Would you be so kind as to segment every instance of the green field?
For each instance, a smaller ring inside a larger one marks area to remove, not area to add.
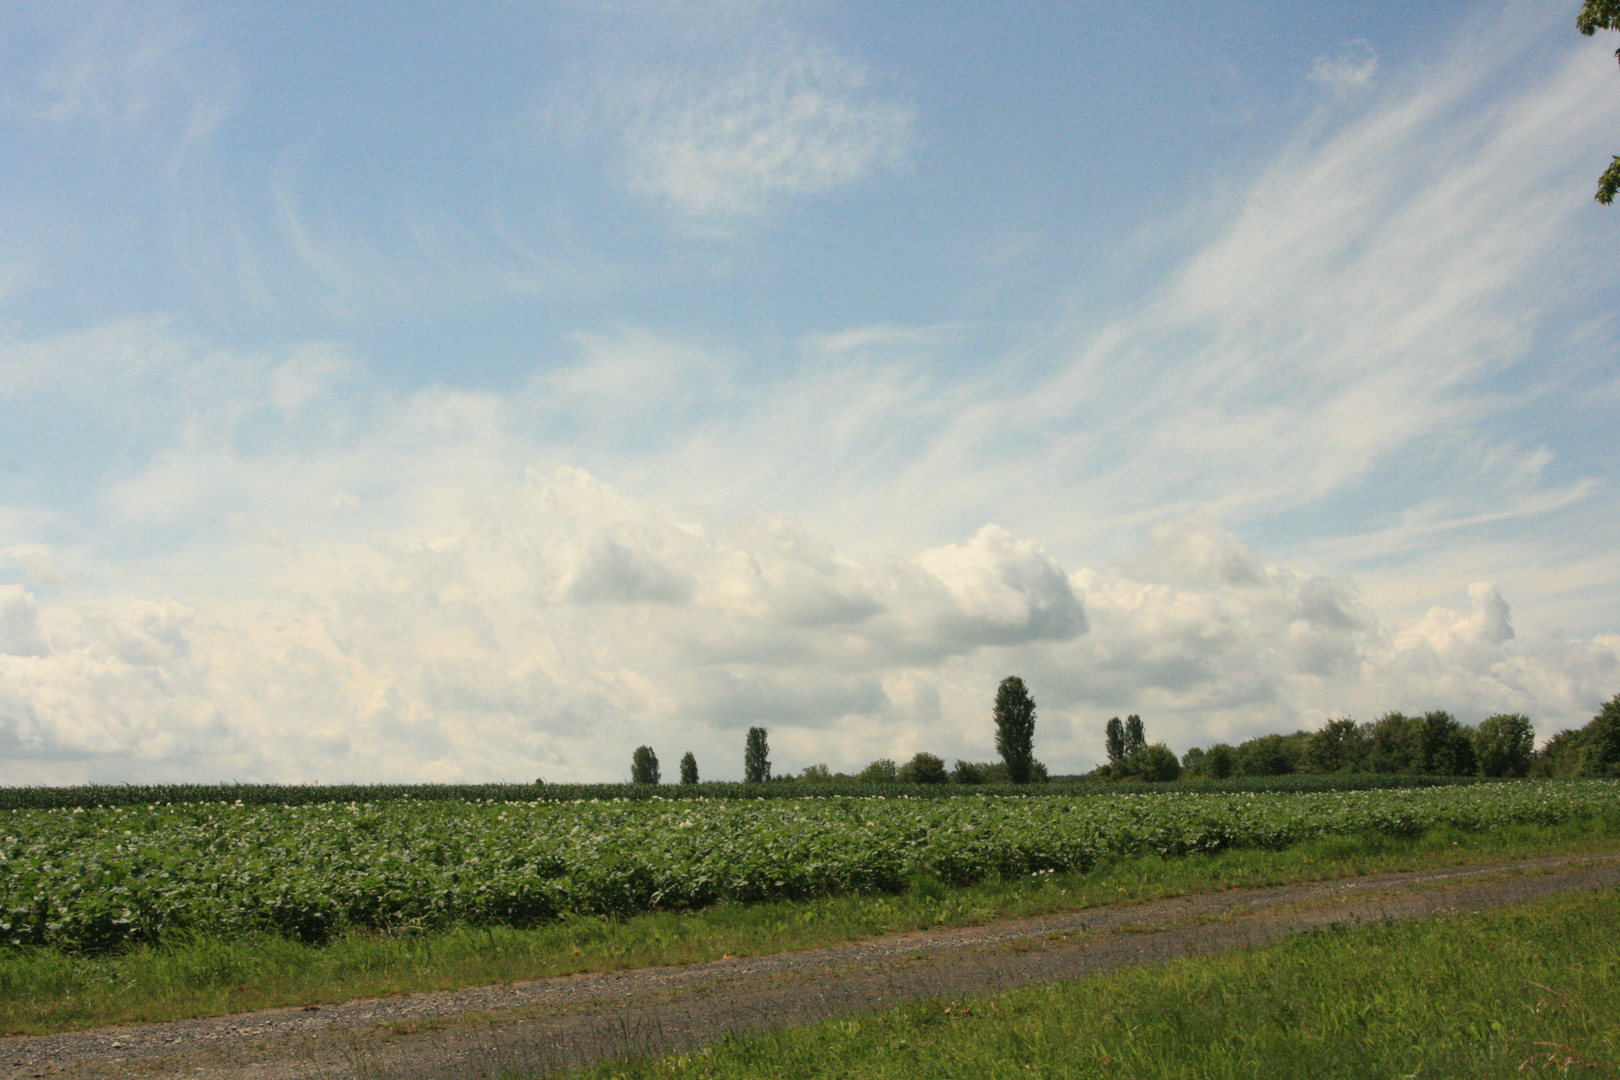
[[[1385,791],[1214,794],[1180,793],[1041,798],[610,801],[499,803],[401,801],[300,806],[198,804],[0,811],[0,942],[84,952],[157,942],[174,933],[270,933],[314,943],[350,929],[421,932],[457,925],[535,926],[568,914],[615,915],[828,895],[897,892],[919,878],[955,884],[1079,871],[1120,857],[1286,847],[1312,838],[1370,833],[1407,837],[1441,826],[1479,833],[1518,824],[1550,824],[1620,811],[1620,781],[1504,783]]]
[[[1417,816],[1385,808],[1382,828],[1332,832],[1317,822],[1312,836],[1278,848],[1288,831],[1260,835],[1271,847],[1229,847],[1185,853],[1115,853],[1084,870],[999,874],[959,887],[925,873],[902,879],[898,891],[819,895],[603,915],[568,913],[528,926],[452,921],[441,926],[395,925],[382,930],[349,926],[318,942],[301,942],[273,929],[172,928],[156,942],[127,941],[114,949],[71,949],[33,944],[0,947],[0,1032],[35,1033],[404,993],[802,949],[931,926],[964,925],[1184,894],[1455,865],[1480,865],[1548,854],[1620,851],[1620,818],[1613,785],[1523,785],[1535,798],[1481,803],[1496,786],[1445,790],[1474,793],[1473,799],[1429,816],[1454,819],[1416,832]],[[61,866],[82,868],[81,881],[94,881],[96,844],[111,844],[116,858],[144,859],[137,831],[96,832],[92,811],[30,811],[7,820],[36,819],[58,827],[57,840],[78,838],[82,851]],[[659,807],[658,803],[585,804],[575,811],[574,824],[646,824],[646,814],[703,809],[701,803]],[[1172,834],[1147,828],[1151,811],[1190,803],[1135,797],[1112,803],[1129,836],[1163,841]],[[912,811],[974,804],[974,800],[857,802],[858,809],[895,827]],[[173,868],[160,884],[175,885],[175,869],[199,879],[229,860],[183,862],[183,852],[140,864]],[[1280,812],[1300,797],[1270,797],[1231,807],[1234,822]],[[504,819],[516,835],[529,825],[509,806],[481,806],[465,826]],[[32,871],[15,835],[3,868],[14,877]],[[731,814],[792,811],[795,803],[726,804]],[[226,823],[241,824],[258,810],[213,807]],[[1048,800],[987,800],[981,809],[1032,807]],[[250,838],[226,833],[224,852],[251,853]],[[940,831],[932,848],[914,830],[912,853],[933,851],[954,835]],[[317,866],[323,848],[312,846],[286,856]],[[1504,824],[1509,815],[1558,820],[1551,824]],[[264,875],[275,871],[269,852],[258,852]],[[363,823],[372,806],[339,823]],[[329,846],[349,832],[326,829]],[[1092,809],[1111,806],[1106,800],[1083,800]],[[800,810],[826,809],[825,803],[800,803]],[[402,820],[432,808],[412,806]],[[363,846],[349,851],[362,867]],[[58,871],[57,862],[31,868]]]
[[[952,883],[1083,870],[1103,860],[1144,853],[1175,855],[1232,848],[1278,848],[1319,836],[1370,832],[1408,836],[1441,825],[1473,831],[1586,817],[1620,808],[1620,782],[1502,784],[1387,791],[1210,795],[1184,793],[1081,798],[910,800],[873,799],[785,800],[360,803],[305,806],[190,804],[42,811],[12,810],[0,817],[0,932],[10,944],[102,950],[206,927],[215,932],[271,932],[315,942],[349,928],[434,930],[457,923],[531,925],[567,914],[615,914],[844,893],[895,892],[919,876]]]
[[[1417,788],[1494,782],[1485,778],[1382,773],[1298,773],[1290,775],[1192,779],[1161,783],[1138,781],[1093,782],[1077,777],[1058,777],[1049,782],[1025,784],[932,784],[897,782],[774,780],[768,783],[708,782],[689,785],[663,784],[193,784],[45,786],[0,788],[0,809],[61,809],[194,803],[288,806],[405,801],[424,802],[555,802],[631,800],[741,800],[871,797],[944,798],[996,795],[1028,798],[1090,794],[1296,792]]]

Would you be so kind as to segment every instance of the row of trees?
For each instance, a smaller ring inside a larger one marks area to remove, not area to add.
[[[1264,735],[1233,745],[1220,742],[1208,748],[1193,747],[1178,759],[1162,743],[1148,744],[1139,716],[1110,720],[1105,730],[1105,747],[1110,761],[1092,774],[1097,779],[1172,780],[1179,776],[1215,778],[1282,775],[1292,773],[1371,773],[1452,776],[1514,777],[1530,775],[1620,777],[1620,697],[1619,693],[1583,728],[1562,731],[1537,751],[1532,721],[1520,714],[1497,714],[1472,727],[1459,722],[1448,712],[1432,711],[1416,717],[1393,711],[1373,721],[1359,723],[1349,717],[1332,720],[1316,731]]]
[[[1007,762],[973,762],[959,759],[947,770],[944,759],[927,752],[919,752],[903,765],[886,758],[875,760],[856,773],[832,772],[824,763],[806,767],[797,777],[785,776],[775,779],[807,781],[819,783],[862,782],[870,783],[967,784],[1004,783],[1013,782]],[[1032,758],[1027,782],[1047,782],[1048,772],[1044,764]]]
[[[1416,717],[1393,711],[1374,721],[1359,723],[1349,718],[1334,719],[1315,732],[1264,735],[1233,746],[1220,742],[1207,749],[1193,747],[1180,760],[1187,775],[1206,777],[1285,775],[1291,773],[1364,773],[1504,777],[1528,775],[1534,755],[1534,729],[1528,718],[1514,713],[1492,716],[1475,728],[1462,724],[1445,711],[1432,711]]]
[[[1141,716],[1113,717],[1105,726],[1106,763],[1092,772],[1091,779],[1170,781],[1179,777],[1216,778],[1313,773],[1367,773],[1497,777],[1540,776],[1620,776],[1620,697],[1619,693],[1583,728],[1563,731],[1536,751],[1532,721],[1520,714],[1498,714],[1471,728],[1442,710],[1411,717],[1396,711],[1362,724],[1348,717],[1331,720],[1318,731],[1263,735],[1234,745],[1218,743],[1208,748],[1193,747],[1179,758],[1162,742],[1149,743]],[[999,762],[958,761],[948,771],[942,758],[922,751],[902,765],[888,758],[875,760],[856,774],[832,773],[824,763],[808,766],[798,775],[772,776],[766,728],[749,728],[744,750],[744,777],[750,783],[798,781],[829,783],[840,781],[979,784],[1045,782],[1047,768],[1033,756],[1036,705],[1022,679],[1012,675],[998,687],[993,713]],[[660,783],[659,763],[652,747],[642,746],[632,756],[632,781],[650,784]],[[680,761],[681,784],[697,784],[698,766],[690,750]]]
[[[748,732],[745,744],[744,765],[745,782],[760,783],[770,780],[770,767],[767,731],[762,727],[751,727]],[[637,784],[657,784],[661,782],[661,771],[657,756],[652,747],[644,745],[635,750],[632,757],[631,781]],[[686,785],[699,784],[699,773],[695,755],[688,750],[680,761],[680,783]]]
[[[1175,780],[1182,770],[1173,752],[1163,743],[1148,744],[1143,723],[1139,715],[1130,714],[1122,725],[1118,717],[1111,718],[1105,727],[1105,750],[1109,762],[1097,770],[1098,778],[1113,779],[1139,779],[1157,781]]]
[[[631,778],[633,783],[642,784],[658,784],[661,780],[661,771],[657,755],[651,747],[642,745],[633,752]],[[680,784],[695,784],[699,782],[698,769],[695,756],[691,751],[686,751],[680,762]]]
[[[809,765],[797,778],[789,774],[772,778],[767,731],[762,727],[751,727],[746,737],[744,755],[744,778],[747,783],[800,780],[823,783],[850,779],[869,782],[908,782],[924,784],[1046,781],[1046,767],[1034,758],[1032,745],[1037,707],[1021,678],[1010,675],[998,687],[993,709],[996,748],[1003,760],[998,763],[980,763],[958,760],[948,773],[942,758],[921,751],[902,767],[889,759],[875,760],[855,776],[831,772],[825,764]],[[644,744],[633,752],[631,778],[636,784],[658,784],[662,777],[655,750]],[[681,784],[699,783],[696,757],[689,750],[681,760]]]
[[[1587,776],[1620,778],[1620,694],[1616,694],[1583,728],[1564,730],[1555,735],[1536,753],[1531,766],[1531,775],[1552,776]]]

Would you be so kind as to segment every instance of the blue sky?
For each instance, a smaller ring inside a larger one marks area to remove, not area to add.
[[[1620,688],[1615,216],[1589,197],[1620,136],[1615,42],[1579,38],[1572,6],[1488,3],[1196,5],[667,3],[245,5],[65,3],[12,5],[0,28],[0,781],[619,779],[641,742],[670,764],[691,748],[707,778],[737,777],[746,727],[769,726],[776,767],[854,769],[879,756],[992,757],[989,705],[1001,676],[1021,673],[1040,703],[1036,753],[1059,772],[1095,764],[1106,719],[1132,711],[1175,749],[1396,709],[1526,713],[1544,735],[1582,722]]]

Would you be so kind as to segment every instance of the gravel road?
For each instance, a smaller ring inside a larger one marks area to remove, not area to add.
[[[1572,889],[1613,889],[1620,884],[1620,853],[1376,876],[1276,888],[1241,889],[977,926],[895,935],[822,949],[676,967],[663,967],[158,1024],[0,1039],[0,1077],[226,1080],[371,1080],[451,1080],[575,1066],[626,1053],[693,1048],[730,1032],[757,1031],[892,1006],[910,1000],[993,991],[1273,941],[1287,934],[1328,925],[1421,917],[1506,904]]]

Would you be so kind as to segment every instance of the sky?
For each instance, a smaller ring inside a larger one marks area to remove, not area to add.
[[[1528,715],[1542,738],[1584,722],[1620,689],[1619,209],[1593,203],[1596,179],[1620,147],[1620,41],[1579,37],[1575,3],[1148,1],[1130,5],[649,0],[311,5],[22,1],[0,9],[0,783],[620,781],[637,745],[652,745],[668,774],[690,749],[705,779],[740,779],[746,729],[767,727],[774,771],[857,770],[876,758],[994,759],[991,707],[1000,679],[1019,674],[1038,703],[1035,754],[1056,774],[1094,767],[1108,718],[1133,713],[1174,750],[1400,711]]]

